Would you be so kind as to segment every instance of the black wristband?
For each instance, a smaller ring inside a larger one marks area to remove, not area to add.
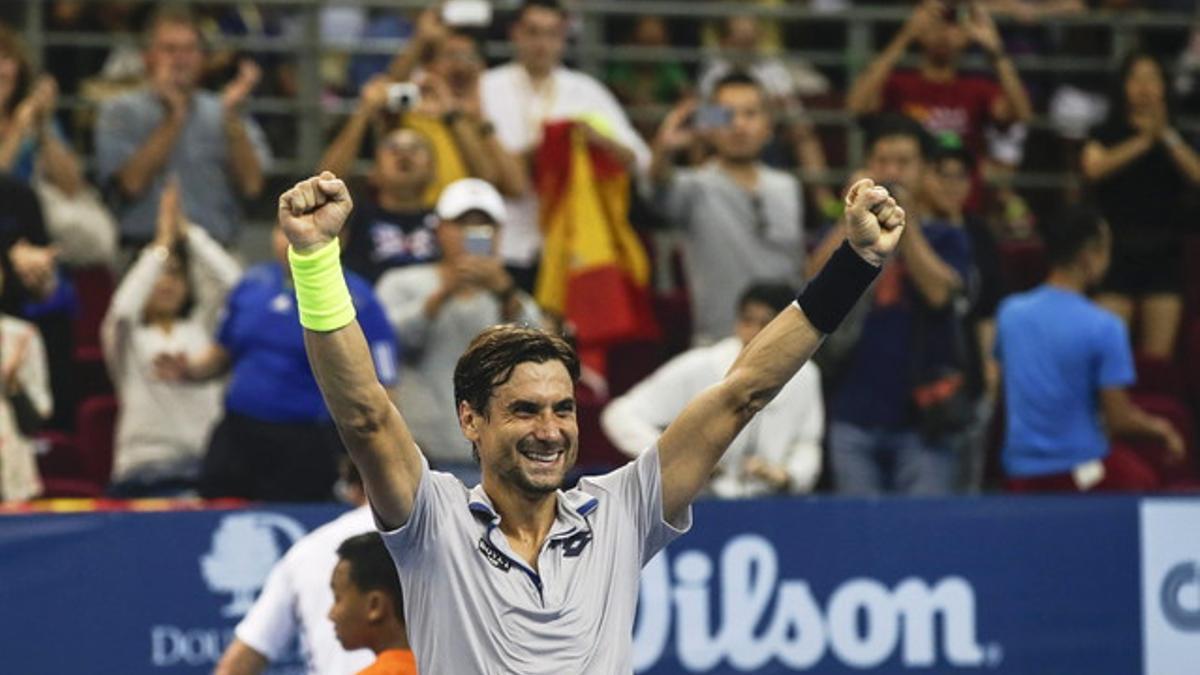
[[[881,268],[866,262],[847,242],[843,242],[820,271],[807,285],[795,301],[804,312],[810,323],[822,333],[827,334],[834,332],[862,295],[877,277]]]

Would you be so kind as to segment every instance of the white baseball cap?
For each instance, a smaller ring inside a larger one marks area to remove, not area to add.
[[[478,178],[465,178],[451,183],[442,190],[436,205],[436,215],[443,220],[456,220],[471,210],[479,210],[486,214],[498,225],[503,225],[506,219],[506,211],[502,197],[490,183]]]

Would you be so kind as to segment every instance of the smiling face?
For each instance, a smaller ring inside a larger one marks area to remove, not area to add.
[[[460,424],[466,438],[477,448],[485,480],[534,498],[551,493],[560,488],[568,471],[574,466],[578,452],[578,435],[574,383],[566,367],[558,359],[539,363],[525,361],[516,365],[507,381],[495,387],[483,415],[464,400],[459,407]]]

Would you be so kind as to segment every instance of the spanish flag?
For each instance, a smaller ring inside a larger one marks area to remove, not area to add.
[[[630,179],[623,166],[605,150],[588,146],[586,131],[580,122],[567,121],[546,124],[535,162],[535,180],[541,202],[540,225],[545,240],[536,287],[536,299],[545,310],[560,315],[574,325],[581,359],[600,372],[604,372],[604,355],[610,345],[632,340],[659,338],[659,331],[652,312],[649,293],[650,265],[645,249],[629,221]]]

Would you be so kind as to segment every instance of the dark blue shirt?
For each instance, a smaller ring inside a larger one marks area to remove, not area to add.
[[[1099,399],[1101,389],[1132,385],[1136,377],[1128,334],[1121,320],[1080,294],[1044,284],[1028,292],[1013,296],[1002,302],[997,320],[996,356],[1002,365],[1007,415],[1003,462],[1008,476],[1033,476],[1068,472],[1081,463],[1106,457],[1110,448],[1100,422]]]
[[[226,397],[226,410],[270,423],[307,422],[328,419],[329,415],[308,362],[297,311],[294,291],[287,280],[283,266],[273,262],[252,267],[230,294],[217,338],[232,358],[232,375]],[[352,272],[346,272],[346,279],[357,313],[357,318],[368,341],[379,379],[386,386],[395,382],[398,350],[393,332],[369,284]]]
[[[873,306],[864,320],[862,331],[843,378],[834,394],[831,410],[833,419],[860,427],[899,430],[911,427],[915,422],[912,395],[916,373],[934,370],[939,359],[951,363],[954,358],[954,316],[947,312],[937,328],[925,330],[920,355],[914,345],[915,315],[922,300],[904,268],[904,260],[895,260],[888,264],[873,287]],[[968,233],[963,228],[945,222],[929,221],[922,226],[922,231],[935,253],[965,280],[969,278],[972,265],[972,250]]]

